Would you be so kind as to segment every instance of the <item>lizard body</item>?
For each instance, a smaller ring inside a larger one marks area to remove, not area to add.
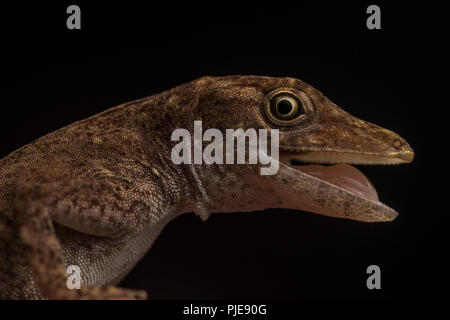
[[[162,93],[118,106],[53,132],[15,151],[0,161],[0,297],[16,299],[143,298],[146,293],[114,287],[148,250],[165,225],[180,214],[193,211],[205,220],[212,212],[251,211],[273,208],[286,208],[363,221],[391,221],[398,213],[377,200],[354,192],[308,171],[289,164],[290,160],[320,163],[393,164],[411,162],[414,154],[406,141],[393,132],[351,116],[330,101],[316,89],[297,79],[253,76],[229,76],[225,77],[204,77]],[[194,120],[202,120],[204,128],[278,129],[281,154],[279,172],[275,175],[259,175],[260,165],[199,164],[175,165],[171,160],[171,133],[178,128],[192,129]],[[81,269],[83,289],[79,290],[66,289],[67,265],[78,265]],[[297,108],[292,115],[273,112],[287,100]]]

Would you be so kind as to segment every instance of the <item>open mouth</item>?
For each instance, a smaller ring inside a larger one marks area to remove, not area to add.
[[[347,164],[339,164],[327,166],[319,165],[293,165],[291,162],[291,167],[301,171],[317,178],[328,182],[334,185],[358,195],[362,196],[375,201],[379,201],[377,192],[371,181],[360,171],[356,168]]]
[[[363,198],[368,200],[372,203],[385,207],[380,201],[376,190],[371,181],[359,170],[349,164],[368,164],[373,165],[375,164],[388,165],[412,162],[414,155],[413,151],[408,151],[396,154],[379,155],[367,154],[359,154],[340,152],[313,151],[307,152],[300,152],[280,150],[280,162],[296,170],[326,182],[338,188],[346,191],[359,198]]]

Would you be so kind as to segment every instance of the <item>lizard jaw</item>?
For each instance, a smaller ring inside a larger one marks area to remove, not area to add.
[[[296,172],[291,174],[308,174],[311,178],[319,180],[331,189],[336,189],[346,193],[351,198],[368,202],[374,214],[368,219],[364,217],[350,217],[350,219],[365,221],[392,221],[397,217],[398,213],[391,208],[380,202],[375,188],[368,178],[357,169],[348,164],[378,164],[387,165],[405,163],[411,162],[414,156],[413,150],[407,150],[394,154],[377,155],[375,154],[361,154],[320,151],[298,152],[290,150],[280,150],[280,165],[286,170],[295,170]],[[292,165],[291,161],[300,161],[309,163],[332,164],[339,164],[331,166],[311,165]],[[319,212],[326,215],[337,216],[332,212]]]

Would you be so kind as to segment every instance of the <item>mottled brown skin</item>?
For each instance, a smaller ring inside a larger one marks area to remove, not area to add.
[[[271,176],[259,175],[259,165],[173,165],[170,155],[174,143],[170,139],[172,131],[177,128],[193,129],[193,120],[203,120],[203,129],[250,128],[278,128],[264,114],[269,92],[282,87],[305,93],[311,99],[315,112],[293,127],[279,127],[281,150],[288,149],[299,155],[309,155],[308,161],[325,162],[384,163],[388,159],[400,162],[412,161],[412,150],[404,140],[393,132],[352,117],[327,99],[318,91],[298,79],[251,76],[216,77],[204,77],[162,93],[119,106],[51,133],[21,148],[0,160],[0,298],[16,299],[101,299],[144,298],[146,293],[113,287],[146,252],[166,224],[180,214],[193,211],[205,220],[211,212],[251,211],[269,208],[289,208],[363,221],[389,221],[396,217],[396,212],[380,203],[356,195],[310,176],[281,163],[278,174]],[[69,290],[66,285],[68,265],[79,265],[82,272],[82,290]],[[345,154],[345,161],[331,159],[340,154]],[[323,151],[329,156],[323,161]],[[362,160],[361,155],[367,156],[368,161]]]

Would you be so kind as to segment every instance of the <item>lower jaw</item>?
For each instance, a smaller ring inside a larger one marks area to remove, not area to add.
[[[351,165],[345,164],[340,164],[327,166],[311,164],[313,165],[295,165],[287,164],[291,167],[297,170],[315,177],[358,195],[378,202],[379,200],[377,192],[370,180],[360,171]]]

